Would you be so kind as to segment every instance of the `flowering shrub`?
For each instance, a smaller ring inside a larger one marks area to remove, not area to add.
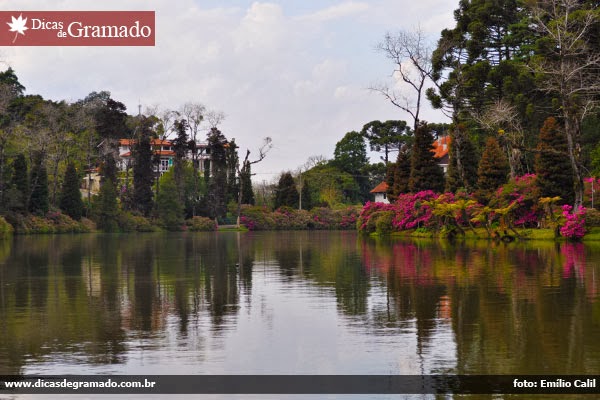
[[[396,211],[395,204],[387,204],[379,202],[367,202],[360,212],[356,222],[357,230],[365,232],[374,232],[375,228],[375,221],[381,211]]]
[[[215,221],[209,218],[196,216],[192,218],[185,221],[185,223],[187,230],[196,232],[197,231],[215,231],[217,228]]]
[[[6,217],[8,223],[10,223],[14,228],[15,233],[21,234],[73,233],[80,233],[91,231],[85,224],[74,220],[68,216],[57,211],[50,211],[43,217],[32,215],[10,214]]]
[[[563,212],[562,213],[565,219],[565,224],[560,228],[560,232],[562,236],[572,240],[578,240],[582,238],[585,234],[585,217],[586,211],[585,207],[581,207],[580,209],[572,213],[573,207],[569,205],[563,205],[562,208]]]
[[[275,223],[271,215],[271,212],[265,207],[260,206],[256,206],[242,205],[241,211],[240,222],[250,230],[270,230],[275,228]]]
[[[515,178],[497,190],[495,198],[490,202],[499,212],[503,217],[505,223],[510,226],[531,227],[535,227],[544,212],[537,207],[539,198],[539,189],[536,184],[536,174],[526,174]]]
[[[415,194],[404,194],[400,195],[394,204],[396,215],[392,223],[395,229],[400,230],[414,229],[421,227],[427,227],[431,225],[433,214],[433,210],[429,202],[439,196],[432,191],[428,190],[426,191],[421,191]]]
[[[129,212],[123,211],[118,214],[118,222],[119,230],[123,232],[149,232],[156,231],[157,227],[151,224],[149,220],[141,215],[136,214]]]
[[[288,207],[282,207],[272,212],[265,207],[251,206],[242,206],[240,222],[250,230],[283,230],[316,229],[322,230],[333,229],[355,229],[357,217],[360,210],[355,207],[350,207],[339,210],[335,210],[328,208],[315,208],[309,212],[305,210],[298,210]]]

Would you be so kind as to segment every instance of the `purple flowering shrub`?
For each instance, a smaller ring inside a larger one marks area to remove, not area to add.
[[[565,219],[565,223],[560,229],[560,234],[564,237],[573,240],[580,240],[585,234],[585,217],[586,211],[585,207],[581,207],[578,211],[573,212],[573,207],[569,205],[562,205],[562,214]]]
[[[309,211],[305,210],[299,210],[288,207],[281,207],[275,211],[271,211],[265,207],[253,206],[242,206],[240,222],[250,230],[287,230],[310,229],[324,230],[355,229],[358,216],[360,209],[356,207],[348,207],[343,209],[315,208]]]

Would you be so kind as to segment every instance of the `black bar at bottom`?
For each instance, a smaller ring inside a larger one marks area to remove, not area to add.
[[[112,376],[86,375],[42,376],[29,375],[25,376],[0,376],[0,394],[141,394],[496,394],[600,394],[600,376],[596,375],[455,375],[194,375],[118,375]]]

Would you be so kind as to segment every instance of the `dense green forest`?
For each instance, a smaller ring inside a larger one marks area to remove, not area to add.
[[[525,1],[461,0],[454,14],[456,26],[442,31],[436,43],[431,41],[418,29],[386,34],[376,48],[393,65],[395,82],[373,88],[412,120],[370,121],[343,136],[337,143],[332,157],[312,157],[295,171],[284,171],[274,182],[252,183],[252,166],[265,158],[272,145],[267,137],[257,153],[240,157],[238,145],[218,129],[224,115],[208,111],[202,104],[186,104],[176,110],[155,110],[129,115],[124,105],[105,91],[93,92],[77,102],[49,101],[36,94],[28,94],[12,68],[0,73],[0,213],[12,226],[21,226],[27,218],[65,215],[74,221],[93,220],[99,228],[110,231],[154,221],[168,229],[176,229],[193,217],[239,217],[244,204],[273,208],[288,207],[307,210],[317,207],[341,208],[373,200],[369,191],[383,180],[387,183],[389,199],[394,200],[403,193],[423,191],[469,193],[483,205],[488,204],[499,187],[521,176],[535,174],[541,197],[561,197],[557,204],[571,204],[577,209],[586,203],[586,182],[600,174],[600,74],[600,4],[596,1],[557,0]],[[172,165],[168,173],[159,173],[160,158],[153,149],[154,142],[167,138],[171,139]],[[433,152],[434,138],[450,136],[448,170],[444,175]],[[446,115],[450,123],[428,123],[420,118],[426,101]],[[124,169],[117,150],[120,139],[131,139],[131,165]],[[369,162],[368,150],[381,153],[381,162]],[[88,183],[96,173],[101,184],[96,192]],[[196,148],[205,142],[205,157],[200,158]]]

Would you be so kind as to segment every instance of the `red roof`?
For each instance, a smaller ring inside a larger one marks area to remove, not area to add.
[[[449,145],[451,141],[450,136],[443,136],[436,139],[433,143],[434,150],[432,150],[434,153],[434,157],[437,158],[441,158],[448,154],[449,146]]]
[[[171,141],[167,140],[156,139],[152,139],[151,141],[151,145],[155,146],[162,145],[170,146],[172,145]],[[119,145],[122,146],[130,146],[136,143],[134,139],[119,139]]]
[[[174,156],[176,152],[172,151],[160,150],[156,150],[152,153],[157,154],[163,156]],[[128,152],[121,154],[120,157],[129,157],[131,156],[131,152]]]
[[[389,185],[385,182],[381,182],[381,183],[377,185],[374,189],[369,192],[371,193],[386,193],[388,189]]]
[[[175,154],[175,152],[173,151],[161,150],[158,150],[154,151],[154,154],[157,154],[163,156],[174,156]]]

